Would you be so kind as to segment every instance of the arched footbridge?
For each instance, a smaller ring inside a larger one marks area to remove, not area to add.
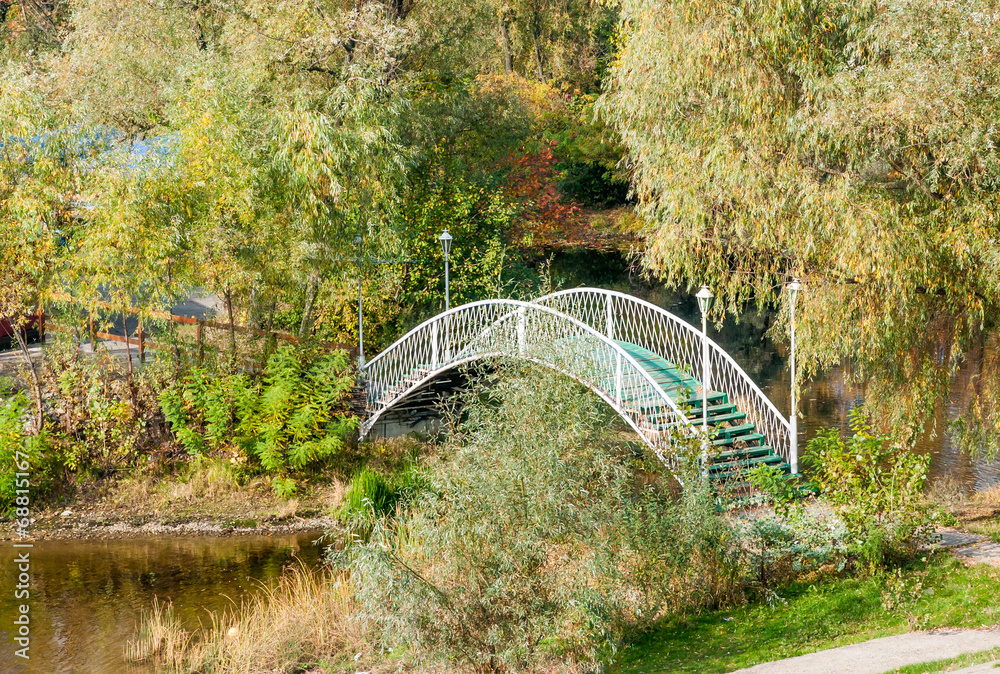
[[[771,465],[785,472],[797,472],[797,455],[789,422],[742,369],[724,350],[693,326],[657,306],[625,294],[607,290],[586,288],[556,292],[530,302],[511,300],[486,300],[456,307],[417,326],[364,366],[365,416],[361,426],[361,436],[368,434],[383,415],[406,401],[408,397],[448,371],[477,360],[502,357],[530,360],[555,369],[585,384],[611,406],[667,466],[676,465],[674,449],[680,439],[703,435],[703,392],[707,390],[707,421],[709,428],[709,475],[733,480],[755,465]],[[703,373],[703,338],[707,341],[709,366]]]

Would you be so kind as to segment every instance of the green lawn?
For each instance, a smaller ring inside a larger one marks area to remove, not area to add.
[[[947,659],[899,668],[886,674],[936,674],[944,672],[951,672],[959,669],[1000,659],[1000,648],[995,648],[977,653],[964,655],[956,658]]]
[[[903,577],[908,589],[903,605],[887,611],[882,600],[885,579],[836,579],[817,584],[792,586],[781,592],[782,599],[773,606],[757,603],[721,612],[708,612],[683,621],[671,620],[625,649],[614,673],[726,672],[743,667],[906,631],[951,626],[979,626],[1000,623],[1000,570],[985,566],[966,568],[947,553],[938,553],[926,564],[918,561],[906,569]]]

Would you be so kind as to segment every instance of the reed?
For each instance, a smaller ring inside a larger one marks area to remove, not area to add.
[[[368,651],[363,622],[358,619],[348,579],[342,574],[298,565],[288,570],[275,586],[263,588],[232,611],[211,614],[210,627],[190,633],[186,632],[172,615],[172,607],[154,604],[153,610],[144,616],[135,640],[128,643],[125,653],[126,659],[133,662],[152,660],[174,672],[250,673],[255,672],[288,671],[325,661],[340,660]]]

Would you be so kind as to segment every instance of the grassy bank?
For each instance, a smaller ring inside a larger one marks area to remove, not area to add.
[[[780,598],[770,603],[760,602],[721,612],[708,612],[687,619],[670,621],[625,649],[615,672],[627,674],[675,672],[725,672],[766,662],[913,630],[947,627],[978,627],[1000,623],[1000,609],[995,598],[1000,595],[1000,570],[987,566],[965,567],[946,552],[937,552],[925,562],[917,561],[895,574],[860,579],[844,578],[813,584],[802,583],[783,588]]]

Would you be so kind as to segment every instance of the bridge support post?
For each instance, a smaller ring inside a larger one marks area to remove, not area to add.
[[[432,325],[431,347],[432,355],[432,369],[437,370],[440,362],[439,349],[439,323],[435,321]]]
[[[523,356],[526,350],[526,337],[525,314],[525,309],[521,306],[517,311],[517,321],[516,325],[517,337],[517,343],[518,353]]]
[[[703,285],[696,295],[701,313],[702,321],[702,333],[701,337],[702,345],[702,428],[703,434],[702,457],[702,467],[703,473],[707,478],[709,469],[708,462],[709,438],[708,415],[708,394],[711,377],[711,365],[709,353],[707,331],[707,315],[713,303],[714,296],[707,285]]]
[[[605,296],[606,304],[606,334],[609,340],[615,340],[615,323],[613,309],[613,298],[610,294]]]
[[[620,353],[616,353],[615,385],[615,400],[620,409],[622,403],[622,394],[623,372],[622,358]]]

